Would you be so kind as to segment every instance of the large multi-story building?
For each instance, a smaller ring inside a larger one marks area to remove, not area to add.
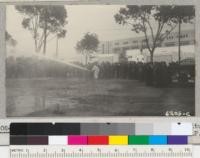
[[[104,41],[100,42],[98,50],[99,53],[106,54],[116,54],[124,53],[128,50],[137,49],[143,49],[147,48],[145,38],[143,37],[134,37],[136,38],[118,39],[120,40]],[[195,41],[195,33],[194,29],[192,30],[185,30],[181,32],[181,45],[194,45]],[[176,32],[172,32],[171,35],[170,33],[166,39],[158,45],[158,47],[169,47],[178,46],[178,33]],[[150,44],[152,43],[150,40]]]

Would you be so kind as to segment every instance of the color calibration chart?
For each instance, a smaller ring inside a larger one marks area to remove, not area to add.
[[[181,157],[192,158],[192,145],[197,143],[198,138],[193,135],[193,127],[192,123],[169,123],[167,124],[163,123],[159,124],[143,123],[58,123],[54,124],[48,123],[12,123],[10,126],[10,157],[13,158],[82,158],[129,158],[133,157],[138,158],[158,157],[165,158],[177,158]]]

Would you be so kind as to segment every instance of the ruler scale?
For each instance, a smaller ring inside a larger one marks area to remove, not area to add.
[[[175,123],[164,125],[168,128],[167,132],[162,132],[163,125],[143,124],[113,123],[109,124],[99,123],[58,123],[54,124],[50,123],[12,123],[10,130],[10,158],[192,158],[193,154],[193,145],[191,145],[196,138],[197,137],[193,137],[193,132],[192,123]],[[145,129],[149,129],[147,133]]]
[[[10,158],[192,158],[192,145],[174,146],[138,146],[126,146],[124,149],[124,146],[117,145],[113,146],[79,146],[19,146],[11,146],[10,149]]]

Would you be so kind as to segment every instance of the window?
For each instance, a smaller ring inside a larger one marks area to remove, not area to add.
[[[102,53],[104,54],[104,53],[105,49],[104,51],[105,47],[103,43],[102,45],[102,51],[103,49]]]
[[[137,46],[133,46],[129,49],[137,49],[139,47]]]
[[[171,46],[175,46],[175,43],[173,42],[164,43],[166,44],[164,45],[168,47]]]
[[[187,38],[189,36],[187,34],[184,34],[180,35],[180,38]],[[177,34],[177,39],[179,37]]]
[[[119,48],[114,48],[114,52],[117,53],[115,52],[120,52],[122,50]]]
[[[157,47],[161,47],[161,43],[159,42],[157,43],[156,44]]]
[[[181,45],[189,45],[191,43],[188,41],[181,41]]]
[[[143,43],[142,46],[143,49],[147,48],[147,44],[145,43]]]
[[[186,34],[185,33],[184,38],[188,38],[188,34]]]
[[[124,41],[126,42],[123,42],[123,44],[128,44],[128,41]]]
[[[123,47],[122,49],[126,51],[127,50],[131,48],[127,47]]]

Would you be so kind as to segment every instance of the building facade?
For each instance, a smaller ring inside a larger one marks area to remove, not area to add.
[[[136,38],[131,38],[115,40],[111,41],[104,41],[100,42],[98,50],[99,53],[106,54],[117,54],[124,53],[128,50],[137,49],[143,49],[147,48],[146,44],[145,39],[144,37],[134,37]],[[195,33],[194,29],[192,30],[185,30],[181,32],[181,45],[194,45],[195,41]],[[158,47],[169,47],[178,46],[178,32],[171,32],[173,33],[169,34],[167,38],[160,44],[158,44]],[[150,44],[152,43],[150,40]]]

